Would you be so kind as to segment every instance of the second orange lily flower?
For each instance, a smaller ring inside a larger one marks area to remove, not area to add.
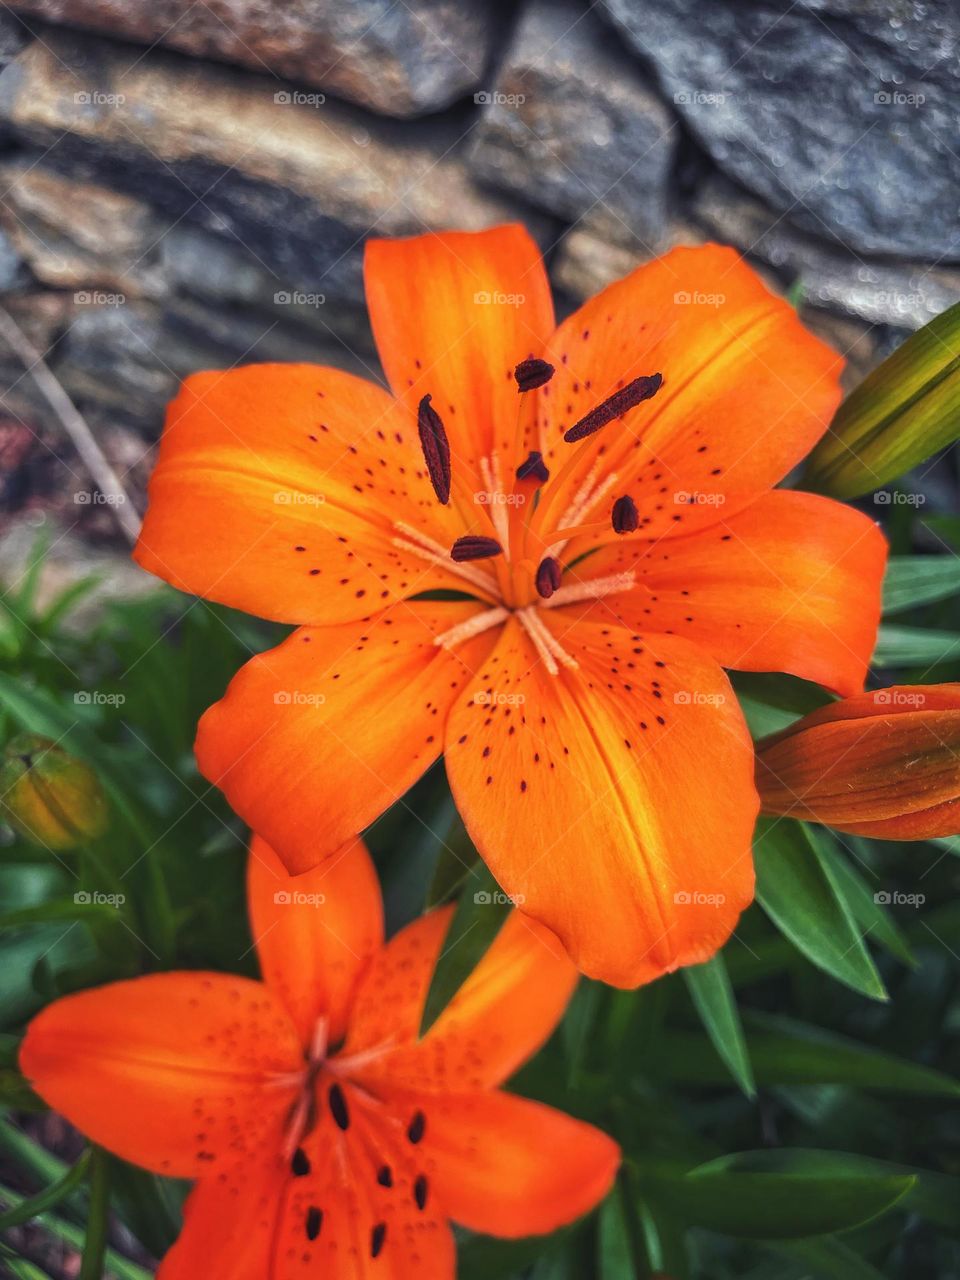
[[[122,1157],[161,1174],[195,1179],[179,1240],[160,1265],[159,1280],[285,1280],[322,1275],[333,1280],[453,1280],[456,1267],[450,1219],[483,1233],[506,1237],[548,1233],[593,1208],[612,1185],[621,1156],[617,1144],[595,1127],[497,1087],[548,1039],[575,986],[576,971],[551,933],[514,911],[487,953],[427,1034],[418,1035],[426,994],[451,918],[451,907],[421,917],[384,943],[380,888],[368,852],[356,840],[311,874],[293,880],[263,841],[253,840],[247,877],[250,918],[264,981],[211,972],[172,972],[136,978],[55,1000],[31,1022],[21,1049],[20,1067],[38,1093],[89,1137]]]
[[[250,661],[201,723],[196,749],[201,770],[295,871],[303,871],[369,825],[444,752],[451,788],[472,839],[506,892],[557,933],[583,972],[628,987],[708,957],[725,941],[754,892],[750,841],[758,806],[751,739],[723,668],[786,671],[849,695],[862,687],[878,620],[885,540],[867,517],[825,498],[773,489],[822,435],[839,401],[840,358],[811,334],[734,252],[713,246],[673,252],[606,289],[556,328],[546,273],[535,245],[520,226],[368,243],[365,282],[373,330],[392,392],[335,369],[301,365],[257,366],[191,377],[170,409],[137,560],[181,589],[299,627],[281,646]]]

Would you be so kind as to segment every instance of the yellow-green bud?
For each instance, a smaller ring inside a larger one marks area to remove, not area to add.
[[[37,734],[23,733],[13,738],[5,748],[0,766],[0,813],[13,829],[29,840],[49,849],[62,850],[74,848],[102,834],[108,823],[108,804],[97,775],[89,765],[69,753],[51,740]]]

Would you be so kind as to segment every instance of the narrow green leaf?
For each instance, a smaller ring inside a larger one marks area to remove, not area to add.
[[[99,1148],[93,1147],[91,1151],[89,1174],[90,1199],[79,1280],[102,1280],[107,1249],[107,1238],[109,1226],[109,1163],[107,1153]]]
[[[926,628],[890,625],[884,624],[879,628],[877,643],[873,657],[873,665],[900,666],[918,664],[933,665],[938,663],[960,659],[960,633]]]
[[[863,942],[863,932],[843,899],[837,894],[835,874],[821,857],[804,824],[784,819],[761,819],[757,831],[756,846],[757,900],[776,925],[811,962],[853,989],[874,999],[886,1000],[886,991]]]
[[[837,1280],[885,1280],[884,1275],[853,1249],[840,1240],[825,1238],[790,1242],[771,1246],[779,1256],[799,1261],[816,1276],[831,1277]]]
[[[909,608],[933,603],[960,593],[960,559],[952,555],[894,556],[889,557],[883,585],[883,610],[885,614],[896,613]]]
[[[876,490],[960,437],[960,304],[956,304],[914,334],[868,376],[841,405],[829,429],[810,457],[803,485],[849,499]]]
[[[640,1175],[640,1185],[649,1197],[665,1205],[685,1223],[740,1238],[763,1240],[791,1239],[832,1234],[864,1224],[888,1210],[910,1190],[915,1180],[912,1176],[891,1174],[857,1176],[844,1170],[813,1172],[801,1165],[795,1172],[745,1172],[725,1167],[722,1161],[709,1163],[683,1175]]]
[[[854,1040],[787,1018],[752,1012],[745,1017],[748,1048],[755,1077],[760,1085],[838,1085],[896,1094],[960,1099],[960,1082],[937,1070],[867,1047]],[[723,1082],[725,1070],[719,1059],[705,1053],[697,1035],[671,1031],[660,1037],[650,1061],[658,1073],[678,1083],[714,1084]]]
[[[722,954],[718,954],[704,964],[688,967],[683,970],[683,976],[694,1004],[715,1048],[746,1096],[753,1098],[756,1092],[755,1084],[738,1008]]]
[[[484,863],[480,862],[470,872],[466,879],[437,964],[425,1002],[420,1034],[425,1034],[475,968],[494,940],[512,908],[510,901],[500,889]]]
[[[89,1149],[84,1152],[73,1166],[59,1179],[44,1189],[15,1206],[0,1214],[0,1233],[5,1232],[30,1220],[55,1206],[77,1189],[85,1181],[90,1161],[90,1153]]]
[[[598,1236],[598,1270],[600,1280],[632,1280],[636,1275],[628,1223],[620,1185],[615,1185],[600,1208]]]
[[[821,859],[829,865],[835,890],[843,899],[865,935],[870,936],[907,965],[915,967],[916,961],[905,937],[891,916],[877,900],[874,892],[847,856],[826,832],[812,827],[809,834],[817,843]]]

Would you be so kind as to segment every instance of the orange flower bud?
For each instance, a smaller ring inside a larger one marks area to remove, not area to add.
[[[22,733],[12,739],[5,749],[0,767],[0,814],[18,832],[33,842],[50,849],[63,850],[73,848],[104,833],[108,819],[108,804],[96,774],[84,761],[73,756],[49,739],[36,734]]]
[[[850,833],[895,840],[916,840],[960,833],[960,683],[925,686],[894,686],[837,701],[806,716],[783,731],[757,743],[757,784],[764,812],[820,822]]]

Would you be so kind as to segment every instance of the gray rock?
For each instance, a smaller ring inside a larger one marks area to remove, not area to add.
[[[806,304],[902,329],[917,329],[960,300],[960,271],[918,263],[862,258],[846,252],[834,243],[794,229],[783,217],[722,177],[714,177],[700,186],[691,204],[690,213],[717,239],[735,246],[776,268],[784,279],[797,287]]]
[[[577,0],[536,0],[524,13],[492,87],[480,96],[484,104],[483,120],[472,135],[469,156],[477,174],[566,219],[577,219],[589,211],[594,223],[605,223],[605,233],[624,244],[656,248],[665,230],[669,180],[679,131],[676,115],[662,104],[645,73],[592,13],[585,13]]]
[[[12,7],[21,12],[150,45],[161,43],[193,55],[236,63],[304,83],[361,104],[388,116],[405,117],[443,108],[479,85],[492,53],[501,19],[495,4],[473,4],[468,0],[352,0],[348,4],[322,0],[207,0],[202,4],[191,0],[17,0]]]
[[[555,286],[577,302],[582,301],[674,246],[700,244],[704,239],[702,231],[692,224],[672,218],[662,233],[655,254],[639,243],[629,247],[608,236],[605,220],[595,220],[592,212],[564,235],[551,261],[551,277]]]
[[[132,296],[160,296],[166,290],[158,264],[160,240],[167,223],[148,206],[130,197],[44,169],[32,155],[0,166],[0,225],[39,281],[52,286],[94,292],[102,290]]]
[[[894,254],[926,259],[960,259],[960,9],[953,0],[761,0],[712,0],[706,22],[702,0],[600,0],[601,7],[658,75],[667,94],[722,170],[734,176],[804,230],[833,236],[859,253]]]
[[[5,231],[0,230],[0,291],[7,292],[26,280],[24,272],[24,261],[13,240]]]
[[[162,50],[144,51],[87,36],[51,31],[27,47],[0,75],[0,113],[20,139],[49,149],[44,162],[68,171],[77,180],[109,184],[152,204],[174,222],[183,219],[228,238],[274,272],[278,290],[292,285],[357,305],[362,298],[362,243],[366,234],[399,235],[450,226],[474,229],[519,217],[518,205],[481,189],[453,150],[465,127],[460,117],[418,126],[370,120],[342,104],[298,105],[270,79],[222,67],[205,65]],[[532,219],[532,229],[546,237],[546,219]]]

